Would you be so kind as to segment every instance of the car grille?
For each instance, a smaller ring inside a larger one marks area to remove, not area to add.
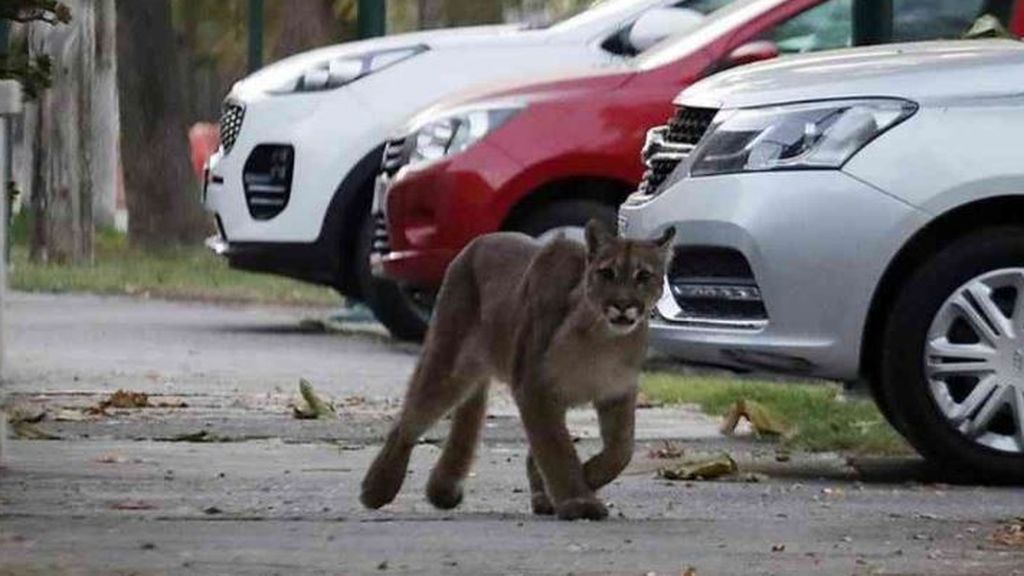
[[[678,323],[701,324],[739,328],[761,328],[767,323],[768,317],[761,293],[747,259],[739,252],[731,248],[708,247],[679,247],[674,255],[666,277],[667,285],[666,294],[659,306],[659,314],[667,320]]]
[[[219,125],[220,141],[222,147],[225,154],[229,153],[235,144],[239,135],[245,115],[245,108],[238,104],[231,102],[225,102],[223,106]]]
[[[649,196],[657,194],[666,180],[679,164],[693,149],[707,131],[713,119],[717,113],[717,109],[689,107],[680,107],[667,125],[652,129],[648,134],[642,156],[647,169],[638,190],[639,194]]]
[[[377,213],[372,216],[374,225],[373,229],[372,246],[373,253],[383,255],[388,255],[391,251],[386,219],[383,213]]]

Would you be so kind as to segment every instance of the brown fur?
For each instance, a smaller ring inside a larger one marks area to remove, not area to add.
[[[485,415],[490,380],[508,382],[518,406],[530,446],[527,468],[534,512],[569,519],[602,519],[608,511],[593,492],[616,478],[632,456],[637,378],[645,355],[649,312],[662,291],[662,278],[674,229],[655,242],[628,241],[616,238],[593,221],[587,228],[587,247],[564,239],[543,245],[521,234],[492,234],[475,240],[451,264],[441,289],[423,353],[410,382],[401,415],[363,481],[361,499],[365,506],[376,509],[392,501],[401,487],[412,449],[420,437],[438,420],[454,409],[451,432],[427,485],[427,497],[437,508],[453,508],[462,501],[462,482],[469,472]],[[580,462],[565,424],[567,408],[592,402],[598,413],[604,449],[584,463]]]

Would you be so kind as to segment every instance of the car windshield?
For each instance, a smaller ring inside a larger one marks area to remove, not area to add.
[[[644,52],[633,64],[639,69],[644,70],[656,68],[672,63],[687,55],[700,49],[721,36],[730,32],[743,23],[771,10],[787,0],[735,0],[707,17],[700,27],[668,38]]]

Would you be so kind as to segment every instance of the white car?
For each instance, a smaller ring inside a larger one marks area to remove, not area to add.
[[[651,334],[656,347],[691,361],[847,380],[867,379],[882,411],[920,452],[952,471],[1024,482],[1024,169],[1019,152],[1024,126],[1024,102],[1019,79],[1024,77],[1024,44],[1009,39],[895,45],[820,53],[735,69],[693,85],[677,98],[681,118],[704,119],[652,132],[645,154],[657,182],[629,198],[620,212],[620,225],[629,237],[655,237],[670,225],[678,229],[677,244]]]
[[[372,229],[368,221],[374,180],[381,163],[384,143],[407,118],[437,100],[479,83],[528,77],[557,70],[605,66],[632,56],[673,33],[698,26],[703,14],[724,4],[729,0],[607,0],[578,15],[547,27],[501,26],[431,31],[350,43],[307,52],[275,63],[238,82],[226,98],[221,124],[221,147],[208,163],[204,193],[205,207],[215,215],[219,233],[207,243],[237,268],[278,274],[335,287],[346,296],[361,300],[374,284],[368,268],[369,240]]]

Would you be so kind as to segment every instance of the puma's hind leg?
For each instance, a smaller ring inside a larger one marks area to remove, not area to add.
[[[419,440],[436,422],[467,397],[472,390],[472,382],[453,376],[451,372],[455,354],[447,347],[439,347],[425,354],[415,371],[405,398],[400,416],[388,434],[385,444],[369,468],[361,486],[361,501],[366,507],[376,509],[390,503],[400,490],[405,477],[411,452]]]
[[[436,507],[442,509],[450,509],[459,505],[463,497],[462,483],[470,471],[486,414],[488,391],[488,383],[484,381],[457,407],[453,415],[450,431],[442,453],[431,474],[426,489],[427,498]]]

